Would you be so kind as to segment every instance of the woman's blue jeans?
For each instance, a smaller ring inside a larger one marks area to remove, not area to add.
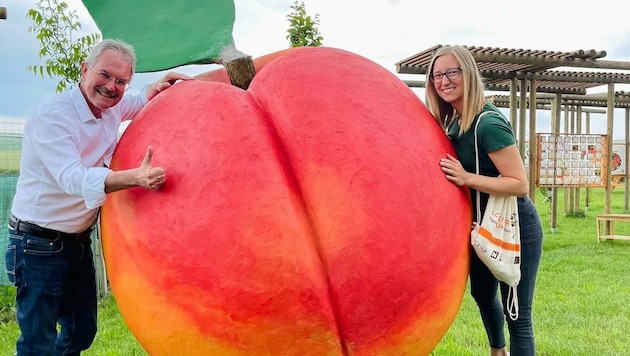
[[[58,239],[54,240],[42,238],[9,229],[9,242],[5,255],[6,269],[9,280],[17,286],[16,304],[17,308],[17,319],[21,332],[16,344],[18,356],[34,355],[43,356],[80,355],[81,351],[87,349],[92,343],[96,333],[97,323],[97,298],[95,272],[90,241],[78,243]],[[57,333],[57,323],[62,327]]]
[[[471,293],[479,308],[482,320],[488,336],[490,347],[495,348],[501,348],[506,346],[504,331],[504,323],[506,319],[510,336],[510,356],[535,356],[535,342],[532,318],[532,309],[537,273],[542,253],[543,233],[541,222],[536,209],[530,198],[526,197],[518,199],[521,248],[521,278],[517,288],[519,311],[519,318],[515,322],[507,316],[506,302],[507,304],[508,286],[504,283],[498,281],[474,252],[472,253],[470,273]],[[502,301],[498,299],[497,292],[500,285]]]

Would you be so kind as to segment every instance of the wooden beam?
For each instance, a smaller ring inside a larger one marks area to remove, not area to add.
[[[585,95],[587,90],[583,89],[569,88],[555,87],[536,87],[537,92],[546,93],[557,93],[566,94]],[[510,91],[510,85],[501,84],[497,84],[487,83],[486,86],[487,90],[494,91]]]
[[[558,88],[538,87],[536,92],[547,93],[560,93],[565,94],[586,95],[586,89],[564,88]],[[497,84],[486,84],[486,89],[490,91],[509,91],[511,90],[509,85]],[[414,80],[403,80],[409,87],[413,87],[426,88],[426,81]]]
[[[425,88],[426,86],[426,81],[408,80],[404,80],[405,83],[410,87],[416,87]]]
[[[493,103],[498,107],[505,108],[514,108],[510,104],[510,97],[502,95],[496,96],[491,96],[485,97]],[[553,99],[549,98],[537,98],[536,109],[541,110],[552,110]],[[607,110],[596,108],[586,107],[582,106],[582,113],[606,114]],[[529,104],[527,104],[527,108],[529,108]],[[576,105],[575,103],[570,105]]]
[[[630,70],[630,62],[574,58],[547,58],[525,55],[502,54],[480,53],[473,53],[473,56],[476,62],[482,62],[505,63],[531,65],[536,65],[550,67],[570,67],[593,68],[607,69]]]
[[[564,88],[558,88],[538,87],[536,92],[543,93],[559,93],[563,94],[586,95],[586,89]],[[510,91],[510,86],[501,84],[486,84],[486,89],[490,91]],[[426,81],[412,80],[403,80],[409,87],[413,87],[426,88]]]
[[[396,72],[402,74],[427,74],[427,67],[421,66],[422,67],[414,66],[402,65],[398,63],[396,65]]]
[[[574,82],[579,83],[600,83],[604,84],[613,83],[630,84],[630,75],[624,73],[620,73],[570,72],[547,71],[545,72],[523,72],[519,71],[515,72],[505,71],[479,70],[482,77],[490,79],[504,79],[508,80],[513,78],[522,79],[544,81]]]
[[[607,100],[608,96],[606,93],[596,94],[581,94],[582,91],[573,90],[558,88],[536,88],[536,95],[538,104],[547,103],[560,94],[562,105],[576,105],[592,107],[608,107],[608,103]],[[630,97],[622,95],[615,98],[615,108],[626,108],[630,107]],[[403,80],[410,87],[417,87],[424,88],[426,85],[426,81]],[[499,85],[491,85],[487,85],[487,89],[491,91],[508,91],[510,90],[509,86]]]

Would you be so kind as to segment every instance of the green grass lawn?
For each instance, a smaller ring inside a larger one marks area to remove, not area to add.
[[[571,213],[565,215],[563,193],[560,189],[557,224],[554,234],[550,226],[549,205],[539,193],[536,198],[536,203],[544,225],[545,237],[543,255],[539,275],[534,307],[534,321],[539,355],[550,356],[566,356],[630,355],[630,258],[630,241],[610,241],[596,242],[595,216],[604,212],[604,188],[591,189],[589,209],[585,209],[583,188],[580,192],[581,201]],[[476,306],[467,292],[464,298],[460,311],[454,323],[432,354],[444,356],[484,356],[489,354],[485,335]],[[93,345],[84,355],[119,355],[147,355],[127,328],[119,313],[114,299],[110,296],[101,300],[99,311],[99,332]],[[14,343],[18,335],[18,329],[14,321],[0,321],[0,350],[7,350],[5,355],[13,355]],[[618,187],[613,192],[612,213],[625,213],[623,187]],[[630,224],[619,224],[615,226],[615,233],[630,235]]]

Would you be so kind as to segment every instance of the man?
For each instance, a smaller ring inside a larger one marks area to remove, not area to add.
[[[96,334],[97,322],[97,295],[90,234],[98,213],[98,208],[105,202],[107,193],[136,186],[155,191],[163,186],[166,177],[164,168],[151,166],[152,147],[148,147],[144,160],[137,168],[114,172],[108,168],[117,140],[117,134],[121,121],[133,118],[149,100],[178,81],[192,79],[184,75],[171,72],[147,87],[138,96],[124,95],[135,70],[136,60],[135,53],[131,45],[115,40],[103,40],[94,47],[81,67],[81,81],[78,86],[41,105],[25,125],[19,178],[9,220],[9,243],[6,254],[7,275],[17,287],[17,319],[22,333],[17,341],[17,355],[78,355],[90,346]],[[57,334],[57,323],[61,328]]]

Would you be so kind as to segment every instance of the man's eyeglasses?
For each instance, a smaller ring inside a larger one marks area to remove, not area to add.
[[[88,65],[95,73],[99,75],[99,77],[108,82],[108,83],[113,80],[116,86],[123,89],[127,89],[128,85],[129,85],[128,81],[123,79],[117,78],[111,76],[107,73],[103,71],[97,71],[93,66],[89,65]]]
[[[429,77],[432,82],[441,82],[443,78],[445,75],[447,79],[452,80],[458,78],[462,71],[462,69],[460,68],[452,68],[450,69],[449,69],[445,72],[437,72],[431,73]]]

